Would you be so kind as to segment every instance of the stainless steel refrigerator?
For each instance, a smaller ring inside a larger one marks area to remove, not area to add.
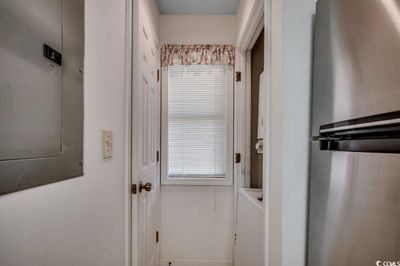
[[[337,266],[400,265],[400,0],[318,0],[315,22],[312,128],[312,143],[308,243],[308,266]],[[395,264],[383,264],[387,262]]]

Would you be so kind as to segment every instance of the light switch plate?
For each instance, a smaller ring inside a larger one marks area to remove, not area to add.
[[[110,130],[102,130],[102,142],[103,158],[106,159],[111,158],[112,156],[113,141],[112,138],[112,131]]]

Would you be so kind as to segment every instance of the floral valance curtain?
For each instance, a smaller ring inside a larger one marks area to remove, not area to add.
[[[213,65],[234,65],[235,61],[235,50],[234,46],[230,45],[181,45],[165,44],[162,48],[162,66],[165,67],[173,65],[190,65],[194,64]]]

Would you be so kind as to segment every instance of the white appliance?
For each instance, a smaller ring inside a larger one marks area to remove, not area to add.
[[[259,266],[264,265],[264,219],[262,197],[262,189],[257,189],[241,188],[239,191],[238,201],[237,220],[234,266]]]
[[[258,131],[257,138],[256,149],[259,154],[263,153],[264,131],[264,111],[265,101],[266,91],[265,93],[266,87],[266,81],[265,72],[260,73],[259,92],[259,100],[258,121]]]

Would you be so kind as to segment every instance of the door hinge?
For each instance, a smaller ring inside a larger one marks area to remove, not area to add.
[[[137,185],[136,184],[132,184],[131,187],[131,193],[133,194],[137,194]]]
[[[235,153],[234,160],[234,161],[236,164],[241,163],[241,154],[239,153]]]
[[[157,69],[157,82],[160,81],[160,71],[161,70]]]
[[[241,80],[241,72],[236,72],[235,74],[235,78],[236,82],[240,82]]]
[[[234,234],[234,243],[236,246],[237,242],[237,234]]]
[[[159,241],[159,231],[156,231],[156,243],[160,242]]]
[[[157,150],[156,153],[156,159],[158,163],[160,160],[160,151]]]

